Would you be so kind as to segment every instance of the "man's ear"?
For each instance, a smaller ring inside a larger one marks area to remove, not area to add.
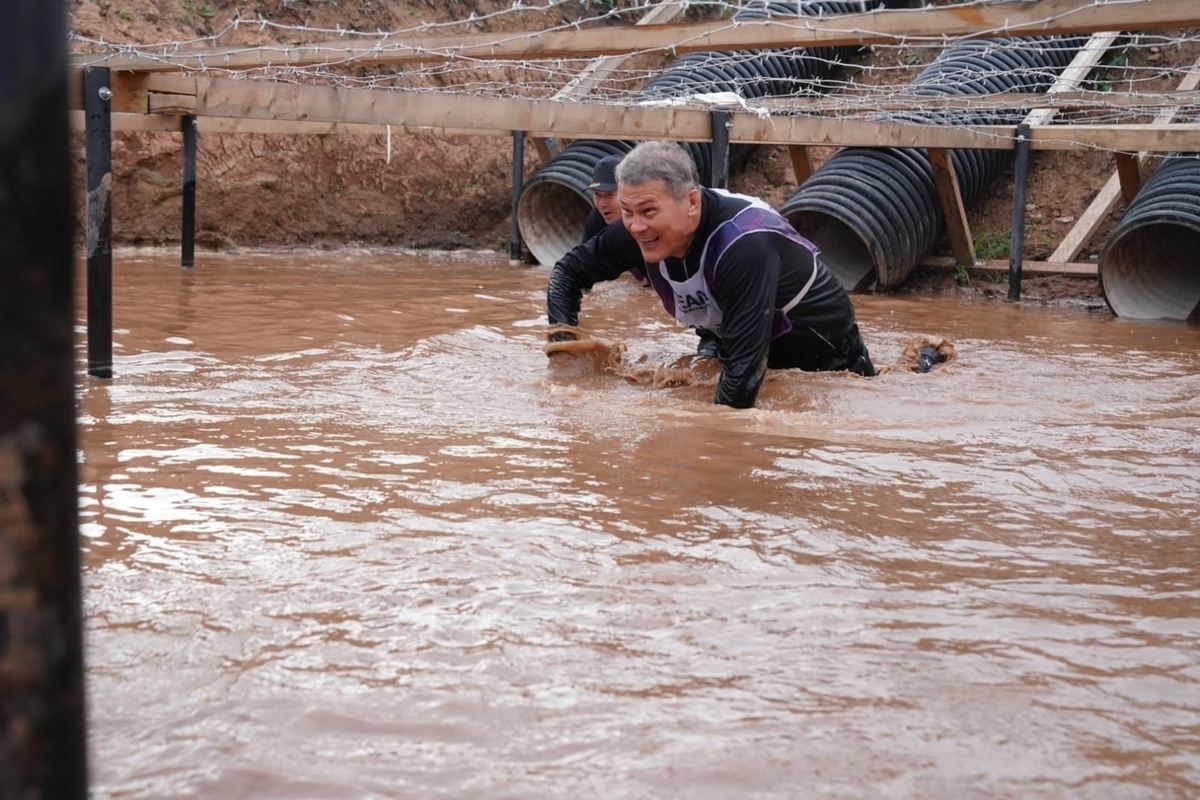
[[[688,191],[686,200],[687,206],[687,212],[689,216],[698,216],[700,211],[701,200],[700,202],[701,195],[698,188],[693,188]]]

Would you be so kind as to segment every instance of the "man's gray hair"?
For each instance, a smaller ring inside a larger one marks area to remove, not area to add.
[[[650,141],[638,145],[623,158],[616,170],[618,184],[634,186],[657,180],[663,181],[667,191],[675,200],[682,201],[691,190],[699,187],[698,173],[693,159],[682,147],[675,143],[664,141]]]

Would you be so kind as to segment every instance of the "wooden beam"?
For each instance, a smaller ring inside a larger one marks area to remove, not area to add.
[[[113,94],[109,104],[113,114],[135,113],[146,114],[149,109],[149,92],[156,92],[164,94],[196,95],[196,78],[190,76],[166,73],[160,74],[137,72],[110,72],[110,88]],[[81,80],[73,76],[68,94],[68,108],[73,110],[85,108]],[[80,71],[72,70],[71,74],[76,77]]]
[[[138,53],[72,55],[74,66],[102,65],[114,70],[170,71],[183,69],[242,70],[272,67],[296,67],[353,61],[358,65],[414,63],[464,59],[545,59],[592,57],[622,53],[703,51],[930,42],[939,44],[950,38],[1092,33],[1113,30],[1135,31],[1200,26],[1200,5],[1193,0],[1144,0],[1134,3],[1097,3],[1092,0],[1030,0],[1019,3],[976,3],[920,9],[888,10],[822,17],[786,18],[638,26],[631,25],[532,31],[417,36],[258,47],[230,46],[190,51],[144,49]]]
[[[663,139],[679,141],[711,141],[710,110],[573,103],[565,104],[515,98],[473,97],[468,104],[458,96],[207,78],[197,78],[197,116],[405,125],[421,127],[490,130],[507,135],[511,130],[523,130],[532,135],[557,135],[604,139]],[[1008,149],[1012,147],[1014,128],[1005,126],[957,126],[919,125],[873,120],[849,120],[793,116],[761,118],[751,113],[731,113],[730,142],[754,144]],[[1037,150],[1090,149],[1167,151],[1192,148],[1200,134],[1200,123],[1167,127],[1149,125],[1092,125],[1040,126],[1031,130],[1031,146]]]
[[[1125,109],[1130,114],[1177,108],[1181,106],[1200,105],[1200,93],[1194,90],[1148,93],[1103,92],[1091,90],[1064,91],[1058,93],[1010,92],[975,95],[905,95],[896,93],[893,87],[887,87],[885,94],[877,87],[869,94],[842,93],[832,97],[767,97],[750,99],[747,103],[748,110],[755,113],[778,114],[829,114],[843,117],[880,111],[937,111],[1011,109],[1106,110]],[[148,91],[195,95],[197,77],[175,73],[113,72],[114,103],[124,112],[144,113],[144,102],[122,98],[125,94],[145,96]],[[83,108],[81,70],[70,70],[69,109]],[[681,98],[676,104],[687,105]]]
[[[629,58],[631,54],[624,54],[603,57],[595,60],[577,74],[561,89],[551,99],[560,101],[580,98],[588,94]],[[665,23],[673,19],[684,10],[683,0],[664,0],[647,11],[635,24],[639,26],[643,25]],[[552,140],[542,137],[531,137],[543,166],[554,156]]]
[[[815,171],[810,148],[803,145],[793,145],[788,148],[794,175],[797,186],[802,185]]]
[[[200,129],[206,133],[282,135],[373,135],[386,136],[390,126],[392,135],[472,136],[495,136],[497,132],[492,130],[439,128],[405,125],[370,124],[210,117],[199,119]],[[173,115],[120,113],[111,115],[113,132],[167,132],[176,133],[180,131],[181,117]],[[71,130],[82,132],[87,124],[82,110],[71,110],[69,116]]]
[[[1069,66],[1061,72],[1052,85],[1044,94],[1048,100],[1055,96],[1077,88],[1106,53],[1119,36],[1119,32],[1109,31],[1094,34],[1085,46],[1079,50]],[[1030,112],[1023,121],[1030,126],[1048,124],[1058,113],[1060,107],[1046,107]]]
[[[1119,172],[1114,172],[1050,257],[1049,261],[1056,263],[1069,262],[1076,258],[1115,207],[1122,190]],[[1200,60],[1197,60],[1176,89],[1181,92],[1190,92],[1200,86]],[[1177,107],[1160,112],[1152,124],[1158,126],[1168,126],[1178,112]],[[1149,158],[1145,152],[1138,154],[1138,166],[1144,166]]]
[[[1200,104],[1200,92],[1162,92],[1140,93],[1104,92],[1093,90],[1066,90],[1052,94],[1045,92],[1009,92],[974,95],[906,95],[897,93],[895,86],[876,86],[857,94],[847,91],[828,97],[766,97],[747,100],[748,109],[755,112],[778,113],[800,112],[808,114],[832,114],[844,116],[879,111],[926,111],[1011,109],[1016,110],[1050,109],[1065,110],[1105,110],[1122,109],[1135,113],[1174,107]]]
[[[1115,154],[1116,169],[1122,197],[1125,205],[1129,205],[1140,190],[1142,182],[1138,158],[1133,154],[1121,152]]]
[[[960,190],[955,168],[947,150],[942,148],[932,148],[927,150],[933,170],[933,176],[945,222],[946,233],[958,265],[971,266],[975,260],[973,242]]]
[[[806,117],[775,117],[764,119],[745,113],[731,114],[732,125],[730,139],[731,143],[829,145],[834,146],[973,148],[984,149],[1012,149],[1016,128],[1007,126],[955,126],[921,125],[865,120],[850,120]],[[1177,125],[1166,128],[1149,124],[1106,125],[1100,124],[1075,124],[1071,125],[1043,125],[1031,129],[1031,150],[1146,150],[1156,152],[1194,149],[1200,138],[1200,124]],[[680,120],[687,112],[676,112]]]
[[[1053,274],[1086,277],[1095,277],[1097,273],[1097,264],[1088,262],[1076,263],[1024,260],[1021,267],[1023,274]],[[1008,274],[1010,264],[1008,260],[989,259],[987,260],[976,260],[973,267],[967,267],[968,273],[974,275],[985,275],[999,273]],[[924,266],[940,269],[953,269],[959,266],[956,258],[949,256],[928,256],[920,262]]]

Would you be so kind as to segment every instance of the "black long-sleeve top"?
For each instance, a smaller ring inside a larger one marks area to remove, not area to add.
[[[848,334],[855,323],[854,310],[843,287],[807,246],[779,233],[765,229],[742,236],[720,258],[708,286],[722,314],[720,358],[722,367],[714,402],[740,408],[753,406],[772,354],[772,366],[802,366],[807,359],[794,357],[804,350],[832,351]],[[577,325],[582,294],[598,282],[615,279],[633,267],[657,272],[659,264],[646,264],[636,243],[619,219],[566,254],[552,269],[547,292],[549,322]],[[700,223],[684,259],[671,258],[663,263],[672,280],[683,281],[697,272],[707,240],[719,226],[750,204],[746,198],[702,188]],[[772,339],[777,335],[776,310],[784,308],[811,280],[811,285],[801,301],[786,313],[792,328],[786,353],[771,354]]]

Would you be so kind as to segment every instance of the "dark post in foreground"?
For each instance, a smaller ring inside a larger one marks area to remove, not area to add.
[[[87,795],[86,737],[77,502],[73,347],[73,217],[67,111],[66,4],[41,0],[9,0],[0,29],[0,107],[5,111],[0,133],[0,388],[0,797],[84,799]]]
[[[183,191],[182,196],[181,267],[194,267],[195,236],[196,168],[197,136],[197,117],[185,115],[182,119],[183,147]]]
[[[112,378],[112,296],[111,119],[110,103],[112,95],[108,68],[87,68],[84,74],[86,133],[85,145],[87,180],[86,215],[87,281],[87,329],[88,373],[95,377]]]
[[[519,263],[522,255],[522,239],[519,225],[518,212],[519,204],[524,178],[524,131],[512,131],[513,151],[513,163],[511,205],[510,263]]]
[[[1014,301],[1020,299],[1021,288],[1026,197],[1030,156],[1030,130],[1028,124],[1023,123],[1017,126],[1016,143],[1016,157],[1014,171],[1014,201],[1010,245],[1010,255],[1007,300]]]
[[[713,110],[711,114],[711,120],[712,140],[709,185],[712,188],[726,189],[728,185],[729,169],[729,113],[722,110]]]

